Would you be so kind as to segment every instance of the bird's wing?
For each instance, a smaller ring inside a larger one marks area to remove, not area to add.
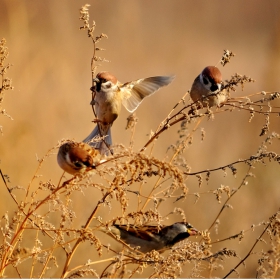
[[[159,235],[161,228],[160,226],[153,226],[149,225],[143,226],[122,225],[119,225],[115,224],[114,226],[120,230],[124,231],[128,233],[132,236],[140,238],[140,239],[148,241],[151,241],[155,238],[153,237]]]
[[[145,97],[152,95],[154,93],[162,87],[167,85],[172,82],[175,77],[176,76],[154,76],[156,77],[152,77],[141,79],[128,83],[123,84],[120,88],[120,89],[122,93],[122,103],[125,108],[131,113],[135,111]]]

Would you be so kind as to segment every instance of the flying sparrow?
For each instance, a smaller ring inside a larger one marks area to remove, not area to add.
[[[200,233],[188,223],[182,222],[178,222],[168,226],[154,226],[148,225],[144,226],[122,225],[115,224],[109,227],[109,229],[100,229],[104,232],[111,236],[115,236],[120,239],[124,242],[132,247],[138,247],[137,249],[142,252],[146,253],[153,250],[159,250],[162,252],[170,248],[178,242],[182,241],[190,236],[198,235]]]
[[[217,67],[213,66],[207,66],[197,77],[194,81],[190,93],[191,98],[195,102],[200,101],[204,108],[205,107],[219,106],[221,103],[226,101],[227,97],[226,93],[223,91],[221,91],[222,75],[220,71]]]
[[[78,173],[82,173],[94,169],[96,164],[101,162],[101,156],[99,152],[87,144],[85,143],[81,143],[70,141],[60,146],[57,156],[57,161],[60,167],[65,171],[70,174],[74,175]]]
[[[173,76],[158,76],[145,78],[123,84],[119,82],[115,76],[108,72],[99,72],[94,80],[95,85],[90,89],[95,92],[94,102],[96,115],[97,119],[95,121],[97,124],[93,131],[83,141],[100,150],[101,154],[108,154],[108,148],[112,145],[111,128],[113,123],[117,118],[120,113],[122,104],[130,113],[135,111],[144,98],[151,95],[162,87],[167,85],[172,82],[175,77]],[[95,136],[104,137],[104,139],[94,143],[89,143]]]

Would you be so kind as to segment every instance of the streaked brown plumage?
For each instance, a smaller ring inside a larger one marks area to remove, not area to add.
[[[95,169],[95,164],[100,163],[101,157],[100,152],[85,143],[81,143],[70,141],[60,146],[57,156],[57,161],[60,167],[65,171],[73,175]]]
[[[227,94],[225,91],[221,91],[222,75],[220,71],[217,67],[213,66],[207,66],[197,77],[194,81],[190,93],[191,98],[195,102],[200,101],[203,107],[207,107],[218,106],[227,100]]]
[[[112,145],[111,131],[111,127],[113,123],[117,118],[120,113],[122,105],[130,112],[134,112],[141,103],[144,98],[151,95],[162,87],[167,85],[173,81],[174,76],[158,76],[141,79],[123,84],[119,82],[115,76],[108,72],[104,71],[97,74],[96,78],[94,80],[95,86],[91,89],[95,91],[95,97],[94,102],[97,121],[96,119],[97,124],[93,131],[83,141],[100,150],[100,154],[108,154],[108,147]],[[98,136],[105,136],[106,145],[103,141],[92,143],[89,141]]]
[[[118,237],[124,242],[134,248],[139,246],[138,250],[144,253],[154,250],[157,250],[162,252],[170,248],[177,243],[191,236],[199,235],[199,232],[195,228],[188,223],[184,222],[178,222],[168,226],[154,226],[150,225],[146,226],[121,225],[115,224],[109,227],[109,230],[102,227],[102,231],[109,235]]]

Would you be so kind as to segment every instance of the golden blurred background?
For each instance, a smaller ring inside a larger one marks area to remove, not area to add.
[[[147,142],[150,130],[155,130],[176,103],[191,86],[192,82],[206,65],[217,65],[225,48],[237,54],[226,67],[219,66],[225,79],[229,79],[234,73],[245,74],[255,79],[255,83],[246,85],[243,93],[239,88],[235,96],[251,94],[261,91],[280,91],[279,73],[280,69],[280,0],[237,0],[233,1],[213,0],[156,0],[82,1],[52,0],[46,1],[0,0],[0,38],[6,38],[10,54],[8,61],[14,65],[7,75],[13,80],[14,90],[6,93],[4,107],[14,120],[1,116],[4,133],[1,137],[0,154],[2,172],[9,175],[11,185],[27,186],[38,166],[37,157],[41,158],[64,137],[82,141],[94,127],[92,110],[89,104],[91,99],[91,79],[90,64],[93,46],[85,31],[80,31],[79,8],[89,2],[91,19],[97,23],[95,34],[106,33],[109,39],[103,39],[98,46],[107,50],[99,54],[111,62],[102,64],[98,70],[107,70],[115,74],[120,81],[125,82],[150,76],[175,74],[176,78],[173,83],[143,102],[137,111],[138,122],[134,140],[134,151],[138,150]],[[265,117],[259,116],[248,124],[249,114],[244,112],[218,114],[214,121],[205,121],[201,126],[206,130],[206,139],[201,143],[199,133],[194,136],[194,143],[186,152],[186,158],[194,171],[218,167],[254,154],[263,139],[259,135]],[[256,177],[230,202],[234,208],[221,218],[221,228],[216,238],[231,235],[267,219],[279,208],[279,165],[269,163],[267,167],[259,165],[254,171]],[[194,199],[176,204],[186,211],[188,220],[199,229],[207,229],[222,205],[208,203],[209,196],[204,196],[194,205]],[[179,125],[159,137],[153,154],[161,159],[165,159],[167,147],[175,142],[178,137]],[[124,110],[112,129],[114,143],[129,145],[130,131],[124,130],[129,113]],[[247,168],[242,167],[236,178],[224,178],[221,174],[213,176],[205,188],[214,189],[224,184],[237,188]],[[44,180],[50,179],[56,184],[62,173],[54,155],[45,162],[41,171]],[[1,191],[1,213],[13,210],[15,206],[3,185]],[[255,277],[258,256],[252,256],[246,269],[242,269],[241,277]],[[241,245],[238,252],[242,258],[261,231],[260,228],[255,235],[250,235]],[[191,193],[199,192],[197,180],[193,178],[187,184]],[[83,204],[75,207],[91,207],[93,198],[86,194]],[[221,277],[239,261],[232,260],[217,277]],[[271,129],[279,133],[279,119],[271,119]],[[280,153],[279,144],[270,148]],[[229,242],[227,246],[239,246]],[[223,243],[216,248],[223,248]],[[189,276],[187,271],[182,276]],[[275,105],[280,105],[276,100]]]

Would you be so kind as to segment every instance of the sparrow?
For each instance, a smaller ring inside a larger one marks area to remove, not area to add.
[[[209,107],[218,106],[227,100],[227,95],[225,91],[221,91],[222,79],[222,75],[220,71],[217,67],[213,66],[207,66],[196,78],[193,83],[190,92],[191,99],[195,102],[199,100],[204,107]]]
[[[70,141],[60,146],[57,156],[57,161],[59,166],[65,171],[70,174],[74,175],[95,169],[95,164],[102,162],[100,153],[89,145],[85,143],[81,143]]]
[[[111,236],[115,236],[120,239],[124,242],[132,247],[137,247],[137,250],[146,253],[153,250],[157,250],[162,252],[169,249],[178,242],[182,241],[190,236],[194,236],[200,233],[188,223],[184,222],[178,222],[168,226],[156,226],[148,225],[144,226],[122,225],[115,224],[111,226],[107,229],[101,229],[102,231]]]
[[[145,78],[122,84],[114,75],[106,71],[97,74],[96,78],[94,80],[94,86],[90,89],[95,92],[95,95],[93,103],[95,107],[96,118],[95,122],[98,123],[94,129],[83,141],[100,150],[101,154],[108,154],[108,148],[112,145],[111,128],[112,125],[119,115],[121,110],[122,105],[131,113],[135,111],[145,97],[150,96],[162,87],[167,85],[172,82],[175,77],[173,76],[158,76]],[[89,143],[94,137],[105,137],[105,138],[93,143]]]

